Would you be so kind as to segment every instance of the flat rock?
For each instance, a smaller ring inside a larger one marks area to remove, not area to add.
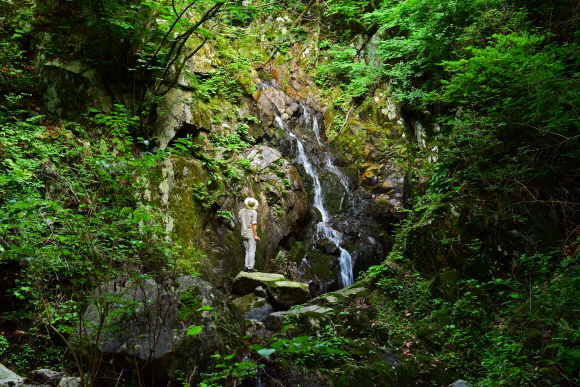
[[[268,299],[276,309],[281,310],[288,309],[293,306],[303,304],[307,302],[309,298],[309,294],[308,285],[303,283],[290,281],[278,281],[271,284],[270,285],[267,290],[268,295]]]
[[[334,307],[341,303],[343,300],[344,302],[344,296],[334,293],[329,293],[324,295],[320,296],[313,300],[313,303],[318,304],[316,305],[323,306]]]
[[[366,288],[353,288],[347,287],[335,292],[335,293],[340,294],[344,296],[349,296],[361,294],[366,291]]]
[[[290,311],[286,311],[276,312],[270,314],[265,318],[264,323],[266,329],[273,331],[279,331],[282,327],[282,321],[284,316],[291,315],[298,315],[308,313],[312,313],[319,314],[322,316],[335,311],[333,309],[317,305],[311,305],[299,309],[295,309]]]
[[[21,385],[24,381],[24,378],[9,370],[4,365],[0,364],[0,387],[13,387]]]
[[[250,294],[259,286],[266,288],[272,284],[279,281],[284,281],[285,279],[283,275],[270,273],[263,273],[259,272],[253,273],[240,272],[236,277],[233,282],[232,289],[233,293],[243,296]]]

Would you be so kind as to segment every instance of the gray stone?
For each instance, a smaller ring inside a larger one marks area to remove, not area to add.
[[[277,89],[268,89],[261,92],[261,96],[263,95],[267,97],[270,102],[275,106],[280,113],[284,111],[286,106],[286,102],[290,99],[283,92]]]
[[[278,331],[281,329],[282,325],[282,318],[290,312],[274,312],[267,316],[264,322],[266,329],[273,331]]]
[[[278,281],[284,281],[284,276],[279,274],[265,273],[258,272],[256,273],[252,273],[240,272],[233,281],[232,288],[233,293],[244,296],[253,293],[253,290],[260,286],[267,288],[271,284]]]
[[[64,372],[55,371],[48,369],[38,369],[40,370],[33,371],[33,378],[35,381],[44,382],[53,382],[58,380],[65,376]]]
[[[79,387],[81,383],[81,378],[79,377],[63,377],[60,381],[58,385],[58,387]]]
[[[13,387],[20,386],[24,382],[24,378],[9,370],[4,365],[0,364],[0,387]]]
[[[264,305],[258,307],[254,307],[244,314],[245,319],[250,319],[262,322],[266,319],[268,315],[274,312],[274,308],[269,303],[265,303]]]
[[[251,163],[253,167],[257,170],[262,170],[268,167],[273,163],[280,159],[282,155],[278,150],[262,145],[251,147],[249,152],[246,157]]]
[[[294,115],[294,114],[298,109],[299,105],[297,104],[299,103],[293,102],[286,108],[286,113],[290,116]]]
[[[453,387],[472,387],[474,386],[470,383],[466,381],[462,380],[457,380],[453,385]]]

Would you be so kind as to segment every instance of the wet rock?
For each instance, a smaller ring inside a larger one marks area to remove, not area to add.
[[[0,364],[0,387],[16,387],[24,383],[24,378],[9,370],[4,365]]]
[[[332,241],[326,238],[320,238],[316,243],[316,245],[317,249],[318,249],[326,254],[332,254],[330,255],[337,253],[339,250],[337,245]]]
[[[289,174],[290,186],[293,192],[294,191],[302,191],[303,189],[303,182],[296,168],[292,166],[289,170]]]
[[[259,110],[259,114],[263,129],[264,128],[268,128],[272,123],[274,121],[275,115],[272,102],[269,100],[265,94],[261,93],[257,101]]]
[[[128,281],[125,287],[116,286],[112,283],[103,285],[94,292],[95,298],[100,294],[114,293],[114,299],[122,300],[110,306],[110,315],[119,317],[106,321],[101,332],[102,341],[98,345],[98,356],[102,357],[105,376],[113,376],[122,369],[129,370],[138,367],[145,370],[145,378],[151,378],[154,384],[166,383],[175,376],[173,371],[178,370],[192,374],[194,379],[199,380],[199,373],[209,371],[216,361],[210,356],[216,353],[224,355],[233,354],[241,356],[239,349],[243,344],[242,338],[246,333],[245,321],[239,309],[221,292],[208,282],[188,276],[180,276],[174,282],[158,283],[150,279],[137,283]],[[85,312],[84,318],[88,323],[86,327],[89,335],[94,333],[94,327],[99,326],[100,317],[97,308],[91,305]],[[188,327],[194,324],[204,327],[199,335],[187,335]],[[131,303],[134,314],[122,313],[127,302]],[[200,310],[202,306],[209,306],[211,310]]]
[[[259,272],[253,273],[240,272],[236,277],[233,282],[232,291],[236,294],[244,296],[250,294],[259,286],[266,288],[272,284],[279,281],[285,281],[284,276],[279,274],[263,273]]]
[[[285,111],[287,99],[288,98],[285,93],[280,90],[276,89],[269,89],[262,91],[261,96],[264,95],[277,109],[279,114]]]
[[[320,182],[323,196],[323,200],[325,208],[330,215],[333,215],[338,213],[345,209],[348,204],[348,194],[339,177],[335,174],[331,172],[326,172],[320,176]]]
[[[308,285],[300,282],[284,281],[272,282],[267,289],[268,299],[271,302],[275,309],[282,310],[286,310],[293,306],[302,304],[308,301],[309,297]]]

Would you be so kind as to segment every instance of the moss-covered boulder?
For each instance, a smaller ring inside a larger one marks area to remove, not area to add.
[[[284,275],[269,273],[263,273],[259,272],[253,273],[240,272],[233,281],[232,290],[234,293],[243,296],[252,294],[255,289],[260,286],[263,288],[267,288],[274,283],[281,281],[285,281]]]
[[[295,305],[305,304],[309,298],[309,294],[308,285],[303,283],[290,281],[277,281],[269,284],[267,290],[268,298],[276,310],[286,310]]]
[[[219,354],[223,356],[234,354],[241,359],[242,338],[246,332],[245,321],[239,309],[220,291],[211,284],[201,279],[188,276],[180,276],[174,281],[159,283],[149,279],[138,282],[127,281],[125,284],[114,282],[103,285],[94,291],[94,297],[102,299],[104,294],[109,302],[108,316],[105,320],[97,347],[98,355],[102,360],[104,375],[114,376],[121,372],[139,367],[154,384],[166,384],[175,379],[177,371],[185,372],[199,382],[200,372],[209,372],[216,362],[212,355]],[[83,319],[88,323],[81,329],[77,328],[74,343],[92,336],[101,321],[100,309],[92,305],[87,308]],[[188,327],[193,325],[202,327],[200,334],[188,335]]]
[[[325,208],[330,216],[338,213],[345,209],[348,204],[348,193],[337,175],[331,172],[326,172],[320,176],[320,183],[323,195],[323,200]]]

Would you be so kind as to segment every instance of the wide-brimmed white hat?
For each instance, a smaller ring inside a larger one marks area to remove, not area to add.
[[[255,210],[258,208],[259,204],[259,203],[256,199],[252,198],[246,198],[244,202],[246,208],[250,210]]]

